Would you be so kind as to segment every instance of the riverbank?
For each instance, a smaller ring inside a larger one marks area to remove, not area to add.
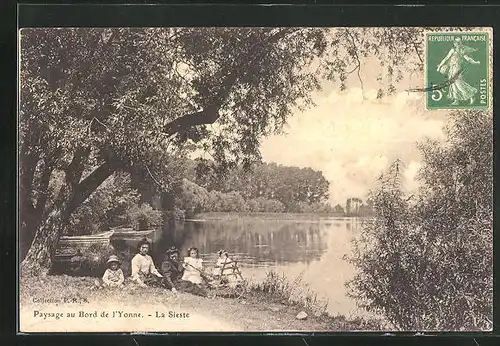
[[[266,220],[312,220],[326,218],[334,218],[343,219],[347,217],[352,217],[339,213],[276,213],[254,212],[209,212],[207,213],[200,213],[191,218],[186,220],[194,219],[195,220],[222,220],[245,219],[249,219],[253,220],[257,219]]]
[[[319,314],[309,311],[299,304],[292,304],[282,301],[278,301],[264,292],[250,291],[240,299],[224,298],[205,298],[182,293],[176,294],[164,289],[148,287],[143,289],[130,284],[123,289],[93,289],[94,278],[62,276],[22,277],[20,281],[20,320],[21,330],[25,332],[59,331],[64,332],[74,331],[153,332],[212,331],[242,332],[313,331],[335,331],[380,330],[382,326],[376,321],[361,319],[348,319],[343,316],[331,316],[324,313]],[[303,311],[308,315],[305,319],[298,319],[297,315]]]

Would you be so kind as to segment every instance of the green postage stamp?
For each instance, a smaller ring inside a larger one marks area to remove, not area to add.
[[[490,70],[490,36],[488,31],[475,31],[465,32],[435,32],[426,34],[426,73],[427,97],[427,109],[489,108],[490,103],[490,91],[491,87]]]

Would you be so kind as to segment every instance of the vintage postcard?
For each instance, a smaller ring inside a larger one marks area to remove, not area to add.
[[[89,28],[25,28],[19,31],[19,236],[19,332],[335,332],[358,331],[492,331],[493,322],[493,168],[492,29],[479,27],[330,27],[235,27]]]

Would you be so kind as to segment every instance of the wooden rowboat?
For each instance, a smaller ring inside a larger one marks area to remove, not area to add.
[[[67,245],[88,244],[100,243],[105,244],[110,242],[110,239],[114,233],[113,230],[105,232],[90,235],[76,236],[61,236],[59,243],[60,246]]]
[[[155,232],[155,229],[139,230],[135,230],[131,228],[122,228],[118,229],[113,229],[113,233],[112,237],[115,239],[129,239],[142,238],[146,237],[152,233]]]
[[[76,254],[78,249],[83,250],[91,246],[96,244],[101,245],[106,245],[110,244],[111,238],[113,235],[114,231],[108,231],[104,232],[98,233],[97,234],[77,236],[63,236],[61,237],[57,248],[55,254],[55,260],[64,260],[70,258]]]

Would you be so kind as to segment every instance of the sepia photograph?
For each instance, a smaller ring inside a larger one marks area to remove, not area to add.
[[[169,27],[141,28],[56,27],[19,29],[18,92],[18,223],[19,333],[87,332],[232,332],[493,331],[493,171],[492,28],[477,27]]]

